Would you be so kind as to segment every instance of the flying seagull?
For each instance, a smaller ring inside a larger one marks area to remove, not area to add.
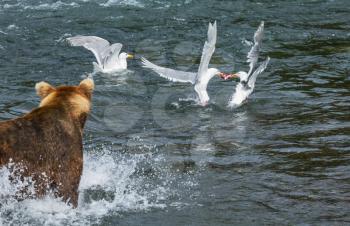
[[[247,55],[247,61],[250,67],[249,72],[240,71],[237,73],[222,77],[225,79],[232,78],[238,78],[241,80],[236,87],[235,91],[230,100],[228,104],[229,107],[237,107],[241,105],[248,97],[252,93],[254,89],[256,80],[258,75],[262,73],[266,68],[270,60],[269,56],[264,62],[259,65],[258,64],[259,53],[263,36],[264,22],[262,22],[254,35],[254,43]]]
[[[198,72],[188,72],[175,70],[155,65],[146,59],[142,58],[143,67],[151,69],[162,77],[174,82],[190,83],[194,85],[194,89],[201,105],[204,106],[208,104],[210,98],[207,92],[207,86],[211,78],[217,75],[223,78],[228,75],[221,72],[215,68],[208,68],[210,60],[215,50],[215,46],[217,38],[217,31],[216,20],[213,24],[209,23],[208,32],[208,39],[205,43],[203,49],[200,63],[199,67]]]
[[[127,69],[127,58],[133,58],[133,55],[124,52],[120,53],[123,45],[119,43],[115,43],[111,45],[108,41],[102,38],[95,36],[83,36],[79,35],[73,37],[67,38],[68,43],[72,46],[82,46],[87,49],[91,51],[94,55],[98,63],[93,62],[95,68],[100,71],[104,73],[111,73]]]

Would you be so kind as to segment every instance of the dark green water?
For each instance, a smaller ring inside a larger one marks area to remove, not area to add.
[[[208,22],[216,20],[218,24],[218,36],[217,47],[210,65],[228,72],[248,69],[245,57],[249,47],[244,44],[245,39],[250,40],[261,20],[265,20],[265,36],[263,42],[262,57],[271,56],[270,66],[257,80],[255,91],[246,104],[235,110],[226,108],[226,104],[235,87],[236,82],[213,79],[209,85],[210,105],[204,109],[188,100],[193,94],[190,85],[170,82],[141,67],[139,60],[129,62],[129,72],[113,75],[97,74],[92,113],[86,127],[84,173],[80,189],[81,194],[79,208],[74,211],[58,200],[49,197],[44,200],[17,202],[2,197],[0,207],[0,225],[140,225],[345,225],[350,224],[350,50],[350,0],[276,1],[218,1],[96,0],[1,0],[0,8],[0,119],[5,120],[19,116],[37,106],[39,101],[34,89],[35,83],[44,80],[56,85],[65,84],[78,84],[85,74],[92,72],[93,55],[85,49],[69,47],[63,38],[75,35],[97,35],[110,41],[123,43],[125,51],[135,52],[137,58],[144,56],[157,64],[184,70],[196,71],[206,36]],[[0,173],[0,196],[10,193],[4,172]]]

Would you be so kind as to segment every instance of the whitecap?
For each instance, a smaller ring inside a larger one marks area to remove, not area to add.
[[[179,21],[186,21],[186,19],[177,17],[173,17],[174,20]]]
[[[136,0],[108,0],[107,2],[100,4],[101,6],[108,7],[115,5],[130,6],[134,6],[139,8],[143,8],[146,6],[140,2]]]
[[[35,5],[24,6],[24,9],[42,10],[56,10],[66,6],[74,7],[78,7],[80,5],[74,2],[70,3],[65,3],[61,1],[56,1],[58,2],[50,3],[52,4],[46,3],[42,4],[34,6]]]
[[[31,4],[26,3],[28,2],[22,1],[17,2],[19,3],[11,4],[7,4],[7,3],[3,5],[3,9],[11,9],[15,8],[27,10],[57,10],[62,8],[71,7],[78,7],[79,5],[79,4],[75,2],[67,3],[60,1],[59,1],[52,3],[44,3],[35,5]]]
[[[20,3],[16,3],[18,4],[12,4],[14,5],[9,4],[5,4],[3,5],[3,9],[9,9],[14,8],[20,6]]]
[[[19,27],[14,24],[12,24],[8,26],[7,29],[10,30],[15,30],[19,28]]]

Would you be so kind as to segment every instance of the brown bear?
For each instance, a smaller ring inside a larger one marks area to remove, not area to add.
[[[61,86],[56,88],[45,82],[37,83],[35,87],[37,94],[42,98],[39,107],[21,117],[11,120],[0,122],[0,166],[20,164],[25,169],[20,172],[22,178],[30,176],[34,182],[35,197],[41,197],[51,192],[65,201],[76,207],[78,203],[78,189],[83,167],[83,146],[82,142],[84,125],[90,110],[92,94],[94,87],[94,83],[92,79],[88,78],[80,82],[79,86]]]

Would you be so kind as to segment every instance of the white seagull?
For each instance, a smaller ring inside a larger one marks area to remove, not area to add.
[[[250,68],[248,73],[243,71],[239,71],[238,73],[229,75],[228,77],[223,77],[224,79],[233,78],[235,77],[240,79],[239,83],[236,87],[235,91],[230,100],[228,104],[229,107],[237,107],[241,105],[248,97],[252,93],[254,89],[256,80],[258,75],[262,73],[266,68],[270,60],[269,56],[261,65],[257,66],[258,61],[260,48],[263,35],[264,26],[264,22],[262,22],[254,35],[254,43],[247,55],[247,60],[250,64]]]
[[[117,43],[111,45],[108,41],[102,38],[95,36],[83,36],[79,35],[73,37],[67,38],[68,43],[72,46],[82,46],[87,49],[91,51],[94,55],[98,63],[93,62],[95,69],[104,73],[111,73],[127,69],[127,58],[133,58],[133,55],[124,52],[120,53],[123,44]]]
[[[210,98],[207,92],[207,86],[210,79],[217,75],[223,78],[226,75],[215,68],[208,68],[210,60],[215,50],[215,46],[217,38],[217,31],[216,20],[213,24],[209,23],[208,32],[208,39],[205,43],[203,49],[200,63],[199,68],[197,73],[180,71],[158,66],[152,63],[146,59],[142,58],[143,67],[151,69],[155,72],[159,74],[160,76],[175,82],[179,82],[188,83],[194,84],[194,89],[201,105],[204,106],[208,104]]]

